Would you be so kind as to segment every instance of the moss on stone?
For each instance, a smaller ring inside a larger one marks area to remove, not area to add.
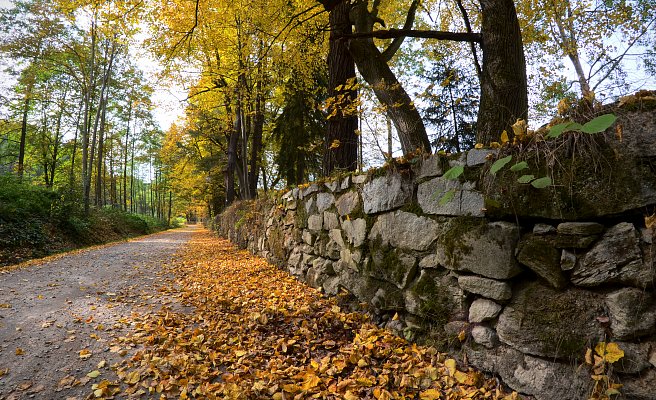
[[[469,254],[472,250],[471,246],[466,245],[463,239],[465,235],[475,232],[484,233],[480,230],[486,227],[486,219],[478,217],[464,216],[461,216],[450,219],[444,232],[438,239],[439,243],[443,246],[447,258],[450,265],[456,265],[460,260],[459,256],[463,254]]]

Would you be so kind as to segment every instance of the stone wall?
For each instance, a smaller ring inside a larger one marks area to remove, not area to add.
[[[434,156],[421,160],[393,164],[384,169],[295,188],[273,199],[238,204],[217,219],[217,229],[226,236],[275,263],[327,295],[336,295],[342,288],[373,309],[379,323],[408,338],[422,340],[448,350],[470,364],[497,375],[514,390],[543,399],[585,399],[593,382],[586,367],[581,368],[586,350],[600,341],[615,341],[626,354],[613,368],[613,378],[624,384],[621,392],[626,399],[656,399],[656,299],[654,295],[654,233],[643,218],[656,210],[656,121],[653,113],[625,112],[620,114],[621,137],[615,128],[583,144],[566,137],[556,144],[554,154],[542,147],[525,157],[532,169],[552,175],[554,186],[542,190],[517,183],[515,174],[507,169],[493,177],[489,172],[490,161],[501,156],[490,150],[473,150],[455,157]],[[444,171],[455,165],[465,166],[465,172],[457,182],[443,178]],[[566,167],[539,163],[552,155]],[[440,200],[452,189],[455,196],[448,203]]]

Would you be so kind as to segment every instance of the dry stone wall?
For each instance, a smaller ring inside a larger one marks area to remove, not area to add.
[[[504,200],[500,188],[512,189],[513,185],[489,185],[489,159],[497,156],[489,150],[472,150],[455,158],[433,156],[413,164],[406,164],[368,174],[354,175],[292,189],[277,199],[239,205],[216,219],[219,232],[275,263],[330,297],[343,289],[373,308],[381,324],[408,338],[418,338],[447,349],[477,367],[499,376],[509,387],[538,399],[587,399],[592,382],[589,371],[581,366],[586,350],[600,341],[616,341],[626,354],[614,367],[614,378],[623,383],[623,397],[629,399],[656,399],[656,298],[654,294],[654,230],[647,228],[643,216],[656,209],[656,148],[630,154],[612,134],[606,134],[604,146],[618,149],[619,158],[612,161],[632,170],[640,187],[631,191],[627,204],[597,205],[593,214],[587,211],[578,219],[573,206],[564,213],[552,203],[528,205],[530,195],[563,203],[567,196],[553,188],[539,190],[524,185],[519,192],[509,193],[522,204]],[[625,114],[619,120],[632,122],[632,132],[624,131],[625,143],[644,143],[655,146],[656,126],[653,114]],[[453,165],[464,165],[466,172],[458,182],[445,179],[442,174]],[[456,196],[448,203],[440,204],[443,194],[453,189]],[[570,202],[587,197],[584,193],[568,194]],[[621,191],[608,189],[613,196]],[[464,342],[457,338],[464,331]]]

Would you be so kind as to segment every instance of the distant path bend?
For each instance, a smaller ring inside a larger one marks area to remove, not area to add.
[[[173,308],[182,307],[172,299],[159,293],[165,282],[172,283],[161,266],[172,263],[175,255],[190,238],[196,227],[188,227],[146,236],[138,239],[70,253],[42,263],[7,271],[0,270],[0,400],[21,399],[83,399],[91,393],[91,384],[86,374],[96,371],[104,378],[114,382],[116,377],[110,366],[128,358],[134,349],[117,347],[114,340],[125,334],[130,327],[130,316],[134,313],[147,313],[166,305]]]

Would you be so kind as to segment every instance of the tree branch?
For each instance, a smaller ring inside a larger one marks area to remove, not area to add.
[[[409,37],[429,39],[445,40],[465,42],[474,42],[479,43],[482,41],[482,37],[480,33],[452,32],[424,30],[387,29],[389,30],[376,30],[369,32],[342,35],[337,39],[354,39],[367,38],[390,39],[401,37]]]
[[[406,36],[400,36],[393,39],[392,43],[382,52],[383,59],[387,61],[391,60],[391,59],[398,50],[402,44]],[[414,22],[415,17],[419,2],[418,0],[413,0],[411,5],[405,22],[402,30],[410,30]]]
[[[466,29],[467,33],[472,33],[472,30],[470,22],[467,11],[463,5],[461,0],[456,0],[457,5],[461,13]],[[482,69],[478,57],[476,49],[474,42],[470,42],[471,51],[474,59],[474,63],[477,74],[480,82],[482,76]]]

